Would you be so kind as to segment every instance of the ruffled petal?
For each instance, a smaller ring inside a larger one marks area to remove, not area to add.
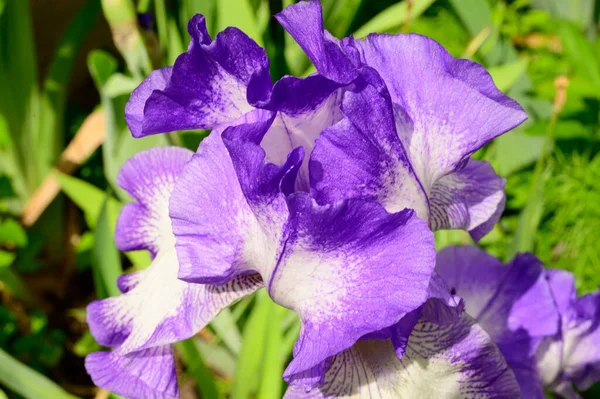
[[[184,167],[192,159],[193,152],[179,147],[151,148],[135,155],[126,162],[121,169],[117,178],[117,183],[137,201],[125,205],[118,219],[115,234],[116,245],[122,251],[127,251],[147,249],[155,256],[161,246],[168,248],[173,245],[168,209],[169,196],[177,179]]]
[[[93,302],[89,305],[87,313],[90,330],[98,342],[105,346],[118,347],[122,354],[146,348],[160,346],[188,338],[198,332],[224,307],[262,286],[262,281],[258,275],[244,275],[221,286],[190,284],[176,278],[179,267],[169,215],[169,200],[176,181],[193,153],[184,149],[163,147],[140,152],[125,164],[118,178],[118,183],[138,201],[127,205],[119,219],[117,229],[117,241],[122,249],[148,248],[155,254],[152,264],[143,271],[121,277],[118,284],[126,294]]]
[[[520,398],[520,392],[514,376],[491,339],[470,317],[464,314],[456,324],[443,326],[421,321],[417,323],[410,337],[406,351],[402,359],[398,358],[390,341],[360,341],[350,349],[336,356],[331,360],[322,386],[309,392],[298,386],[290,386],[284,397],[288,399],[305,398],[471,398],[479,397],[492,398]]]
[[[188,51],[177,58],[166,86],[154,88],[143,107],[143,116],[139,116],[140,105],[130,105],[129,110],[136,110],[134,117],[128,116],[128,122],[134,137],[185,129],[209,129],[231,122],[254,108],[251,103],[264,100],[270,95],[272,84],[269,74],[269,62],[264,50],[237,28],[228,28],[221,32],[213,42],[207,32],[205,20],[202,15],[196,15],[189,21],[188,30],[192,38]],[[145,83],[141,86],[152,86],[151,82]],[[138,95],[130,101],[139,101]]]
[[[219,286],[187,283],[177,279],[177,263],[175,251],[171,250],[166,255],[157,257],[144,277],[135,288],[120,296],[92,302],[87,309],[88,323],[92,334],[101,345],[112,347],[120,346],[120,350],[124,353],[176,342],[189,338],[206,326],[221,310],[243,297],[252,293],[263,286],[262,279],[256,274],[241,276],[224,285]]]
[[[432,188],[430,196],[430,224],[433,230],[448,229],[462,229],[471,232],[472,237],[477,240],[486,235],[499,219],[504,208],[505,201],[504,186],[506,180],[496,174],[491,165],[487,162],[469,159],[464,168],[460,170],[445,176],[435,182]],[[485,223],[487,230],[482,228]]]
[[[468,157],[493,138],[514,128],[526,119],[526,114],[519,105],[496,88],[491,77],[482,66],[471,61],[453,58],[443,47],[433,40],[416,34],[403,35],[370,35],[364,40],[355,40],[353,44],[360,54],[361,61],[376,70],[385,82],[396,108],[396,122],[400,138],[409,155],[411,165],[428,194],[436,181],[446,175],[457,170]]]
[[[379,92],[373,85],[367,85],[355,92],[347,92],[344,96],[342,108],[345,118],[335,125],[325,130],[318,140],[310,160],[311,182],[313,193],[318,202],[325,204],[348,198],[361,198],[379,202],[390,212],[396,212],[406,208],[414,209],[420,217],[426,220],[429,214],[429,206],[427,197],[410,164],[405,150],[396,133],[392,105],[387,92]]]
[[[165,89],[172,75],[172,67],[168,66],[154,71],[136,88],[132,92],[130,98],[126,105],[125,112],[125,118],[131,132],[134,137],[143,137],[144,110],[146,102],[155,90],[161,91]]]
[[[283,245],[285,232],[284,228],[288,215],[284,191],[290,192],[293,188],[298,167],[302,162],[302,149],[292,152],[283,166],[264,163],[265,154],[258,144],[272,122],[272,118],[228,128],[221,139],[220,133],[215,131],[201,143],[198,152],[184,171],[172,195],[170,212],[180,264],[179,278],[193,282],[223,284],[235,276],[259,271],[267,282]]]
[[[418,308],[427,300],[429,283],[433,272],[432,262],[435,257],[432,234],[425,223],[408,210],[390,215],[377,203],[354,200],[319,207],[307,194],[299,193],[289,198],[291,234],[285,244],[285,250],[268,285],[269,292],[274,301],[297,312],[302,322],[302,329],[294,350],[294,357],[283,376],[292,383],[313,386],[319,382],[313,376],[323,370],[323,364],[327,358],[349,348],[364,335],[394,325],[406,314]],[[303,373],[317,368],[308,380]]]
[[[558,306],[562,311],[562,328],[561,333],[543,341],[538,350],[538,366],[541,377],[547,387],[553,391],[561,394],[561,390],[567,392],[574,391],[569,387],[574,384],[581,390],[589,389],[592,385],[600,380],[600,293],[594,293],[575,299],[575,288],[573,284],[573,277],[570,273],[563,271],[553,271],[552,275],[549,280],[552,286]]]
[[[449,286],[452,291],[464,299],[467,313],[474,318],[496,343],[517,377],[524,397],[531,398],[544,398],[542,387],[536,377],[535,358],[535,351],[539,342],[542,338],[556,334],[559,327],[559,318],[542,263],[532,255],[528,254],[519,255],[507,266],[477,247],[448,247],[438,253],[436,269]]]
[[[106,352],[97,352],[89,354],[85,360],[85,366],[95,385],[130,399],[179,399],[175,361],[172,350],[170,346],[160,346],[129,354],[124,355],[118,351]]]
[[[310,1],[302,1],[287,7],[281,12],[275,16],[279,22],[298,43],[302,48],[316,67],[319,74],[334,81],[342,83],[350,83],[358,74],[342,49],[339,41],[324,30],[321,6],[320,2],[316,0]]]

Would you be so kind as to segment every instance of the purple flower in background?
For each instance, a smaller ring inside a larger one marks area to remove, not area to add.
[[[286,9],[276,17],[305,51],[321,75],[341,85],[355,83],[359,77],[375,85],[380,93],[345,94],[341,107],[343,119],[322,134],[311,157],[311,185],[317,201],[324,203],[344,198],[366,198],[379,201],[391,212],[408,207],[414,209],[418,215],[429,222],[432,229],[462,228],[469,231],[476,241],[485,235],[499,219],[504,206],[504,179],[496,175],[489,164],[468,158],[493,138],[517,126],[527,118],[520,106],[497,89],[490,76],[483,67],[471,61],[452,58],[444,48],[431,39],[418,35],[370,35],[364,40],[349,38],[339,41],[324,30],[320,4],[317,0],[297,3]]]
[[[436,270],[453,292],[464,300],[467,312],[491,337],[498,346],[515,375],[520,386],[523,398],[544,398],[544,393],[538,377],[535,356],[540,340],[557,333],[559,317],[550,288],[547,282],[544,265],[531,254],[520,254],[507,266],[478,247],[467,246],[445,248],[438,254]]]
[[[550,390],[566,398],[580,398],[570,385],[575,384],[578,389],[585,390],[600,379],[600,296],[598,292],[577,298],[572,274],[563,270],[545,269],[539,260],[531,254],[520,254],[506,266],[477,247],[451,247],[443,250],[438,254],[436,270],[453,292],[465,301],[466,311],[495,341],[519,382],[523,398],[544,398],[544,389]]]
[[[548,279],[560,316],[560,331],[554,336],[546,338],[540,345],[537,353],[539,374],[545,387],[565,398],[572,399],[580,397],[572,387],[572,383],[580,390],[589,389],[592,385],[600,380],[600,293],[596,292],[577,298],[573,274],[560,270],[548,270]]]

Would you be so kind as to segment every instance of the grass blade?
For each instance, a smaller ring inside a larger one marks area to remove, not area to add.
[[[283,382],[282,377],[284,366],[281,356],[281,349],[283,341],[281,323],[283,315],[286,309],[279,306],[274,303],[270,303],[271,307],[267,323],[267,327],[265,349],[263,357],[261,377],[259,384],[259,389],[257,395],[257,399],[279,399],[282,395]]]
[[[187,368],[186,372],[195,379],[197,389],[203,399],[219,399],[218,391],[213,377],[203,360],[200,352],[194,342],[194,338],[177,343],[175,346],[179,353],[181,354],[183,363],[185,364]]]
[[[136,12],[132,0],[101,0],[104,15],[111,29],[115,45],[125,60],[127,66],[136,79],[141,79],[152,71],[151,61],[142,36],[138,28]]]
[[[63,132],[64,128],[63,124],[67,90],[73,66],[82,44],[100,12],[100,0],[89,0],[76,15],[70,23],[62,37],[56,51],[43,85],[40,108],[41,121],[35,143],[37,143],[36,161],[38,162],[37,173],[37,183],[39,184],[49,171],[62,149],[64,142]]]
[[[76,399],[77,397],[70,394],[64,390],[48,378],[15,359],[0,349],[0,383],[17,393],[26,399]]]
[[[358,29],[355,33],[355,37],[360,38],[367,36],[369,33],[378,32],[385,32],[391,30],[396,30],[402,25],[420,16],[435,0],[414,0],[409,14],[408,1],[403,1],[389,7],[377,15]]]
[[[246,399],[250,397],[256,385],[258,373],[263,359],[268,322],[272,308],[272,304],[266,290],[260,290],[256,295],[256,301],[248,320],[244,328],[243,339],[243,343],[237,363],[231,394],[231,399]]]
[[[113,225],[112,220],[116,220],[119,210],[111,200],[110,196],[107,195],[102,206],[95,229],[95,242],[93,254],[94,261],[92,266],[95,268],[94,279],[99,278],[108,296],[116,296],[121,295],[116,283],[117,279],[122,273],[122,269],[120,255],[116,248],[113,233]]]
[[[249,0],[219,0],[217,3],[217,31],[221,31],[229,26],[233,26],[238,28],[244,32],[261,46],[263,46],[262,37],[262,33],[257,28],[258,25],[256,19],[254,11]]]

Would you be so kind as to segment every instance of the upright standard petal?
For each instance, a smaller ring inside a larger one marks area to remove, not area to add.
[[[399,137],[408,153],[412,166],[428,194],[435,183],[444,176],[457,170],[476,151],[493,138],[514,128],[526,119],[526,114],[519,105],[496,88],[490,75],[482,66],[471,61],[453,58],[444,48],[432,39],[414,34],[404,35],[371,35],[363,40],[353,40],[352,45],[358,50],[362,63],[376,70],[384,81],[390,93],[396,112],[396,121]]]
[[[133,93],[127,108],[126,118],[134,137],[185,129],[209,129],[231,122],[253,109],[251,103],[263,100],[269,96],[272,84],[269,74],[269,62],[264,50],[237,28],[228,28],[221,32],[213,42],[208,34],[204,17],[196,14],[190,21],[188,27],[192,40],[187,51],[178,57],[169,76],[165,73],[154,73]],[[140,105],[145,97],[145,105]]]
[[[391,95],[395,128],[393,133],[385,121],[381,127],[376,119],[382,112],[372,112],[375,107],[371,105],[368,113],[358,108],[359,116],[352,118],[347,111],[345,115],[348,120],[335,127],[323,144],[326,159],[337,163],[345,161],[339,156],[348,153],[353,160],[356,155],[374,157],[370,159],[358,159],[340,180],[320,175],[318,167],[313,173],[327,191],[320,199],[329,201],[337,194],[355,195],[362,190],[365,197],[376,195],[383,201],[397,205],[407,202],[419,203],[421,207],[415,207],[420,217],[428,219],[430,211],[436,214],[430,225],[434,228],[465,228],[476,241],[486,234],[498,220],[504,207],[503,181],[486,165],[471,162],[468,168],[463,169],[471,154],[493,138],[513,128],[525,120],[526,115],[518,104],[501,93],[483,67],[470,61],[455,59],[441,46],[431,39],[417,35],[371,35],[365,40],[345,39],[340,42],[323,29],[321,5],[317,0],[290,5],[277,18],[307,53],[321,74],[341,84],[355,83],[363,77],[366,69],[371,69],[381,76]],[[390,159],[397,158],[396,145],[389,149],[381,146],[382,137],[396,134],[406,154],[402,162],[395,161],[389,166]],[[380,129],[376,139],[349,144],[342,139],[347,134],[357,139],[371,134]],[[400,163],[408,163],[418,183],[397,180],[406,178],[406,167],[396,167]],[[356,121],[360,116],[368,128],[362,129]],[[387,150],[392,153],[382,156],[378,152]],[[416,194],[418,185],[423,193]],[[432,209],[425,205],[428,199]],[[339,190],[345,184],[350,186]],[[332,151],[337,155],[328,155]]]
[[[432,261],[434,254],[432,235],[426,224],[409,210],[390,215],[377,203],[358,200],[351,200],[328,206],[318,206],[308,195],[300,193],[290,198],[290,235],[272,278],[268,284],[269,293],[276,302],[297,312],[302,322],[302,329],[294,350],[294,358],[283,376],[292,383],[312,387],[320,382],[315,377],[324,367],[324,363],[329,357],[349,348],[363,335],[395,325],[403,316],[424,304],[428,297],[429,283],[433,272]],[[311,378],[305,379],[305,373],[311,370]]]
[[[119,184],[138,200],[125,206],[117,225],[117,242],[123,250],[146,248],[155,255],[149,268],[120,279],[119,286],[126,294],[93,302],[88,306],[87,315],[91,333],[101,345],[118,348],[114,352],[90,355],[88,371],[100,386],[110,386],[116,393],[129,394],[129,384],[138,385],[157,390],[155,394],[161,397],[163,388],[171,393],[171,388],[174,372],[121,373],[125,367],[154,367],[160,370],[172,363],[169,344],[192,336],[202,328],[222,309],[241,297],[254,291],[263,285],[259,275],[241,276],[221,286],[190,284],[177,279],[178,262],[175,250],[175,243],[168,214],[170,196],[178,176],[192,156],[192,152],[178,148],[163,147],[150,150],[137,154],[124,165],[118,178]],[[105,361],[115,366],[107,369],[98,365]]]
[[[428,220],[432,229],[461,228],[470,231],[474,239],[479,239],[497,222],[504,207],[504,179],[496,175],[488,163],[469,159],[464,167],[437,180],[431,189],[424,186],[413,168],[411,160],[398,134],[395,122],[392,102],[385,88],[379,90],[372,84],[356,84],[355,89],[345,93],[342,105],[342,111],[345,118],[336,124],[326,129],[318,140],[310,161],[312,192],[320,203],[327,203],[346,198],[364,198],[380,202],[388,211],[393,212],[406,208],[415,209],[421,218]]]
[[[543,266],[539,260],[532,255],[527,254],[519,255],[507,266],[477,247],[452,247],[442,250],[438,255],[436,269],[449,286],[451,291],[464,299],[467,313],[489,334],[505,357],[508,364],[513,370],[520,385],[523,398],[544,398],[543,389],[536,376],[535,353],[540,340],[547,336],[553,336],[558,330],[558,315]]]
[[[402,358],[398,358],[390,341],[386,340],[372,341],[360,341],[350,349],[330,359],[323,385],[308,392],[297,386],[289,386],[285,399],[308,398],[354,398],[358,399],[425,398],[517,398],[521,397],[514,375],[490,338],[469,316],[464,313],[458,322],[452,325],[440,325],[420,320],[416,325],[408,341],[407,349]]]
[[[320,75],[337,82],[344,83],[349,83],[356,77],[357,73],[341,46],[340,41],[324,30],[321,3],[317,0],[309,0],[288,6],[280,13],[275,16],[281,24],[299,44],[306,53],[316,67]]]

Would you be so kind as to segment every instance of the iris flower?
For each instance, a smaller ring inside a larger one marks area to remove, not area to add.
[[[600,381],[600,292],[595,292],[581,297],[577,297],[574,281],[574,277],[571,273],[560,270],[548,270],[548,279],[560,317],[559,331],[553,336],[545,338],[540,344],[537,354],[537,364],[541,380],[545,387],[567,399],[576,399],[580,397],[573,388],[573,384],[580,390],[587,390],[595,383]]]
[[[117,224],[116,244],[123,251],[146,249],[154,256],[150,268],[121,277],[118,283],[124,295],[94,302],[87,308],[90,330],[99,343],[114,350],[89,354],[85,365],[97,385],[130,398],[174,398],[178,396],[172,344],[195,335],[223,308],[264,286],[273,301],[298,313],[302,328],[284,378],[290,384],[289,397],[413,397],[418,394],[440,397],[515,397],[520,391],[514,375],[488,333],[462,311],[462,303],[436,274],[433,228],[465,228],[477,239],[490,229],[503,208],[503,182],[487,165],[467,158],[485,142],[521,123],[525,117],[521,107],[498,91],[483,68],[472,62],[454,59],[434,41],[415,35],[373,36],[365,42],[334,39],[323,30],[319,2],[293,4],[277,17],[314,61],[319,73],[305,78],[285,77],[272,85],[265,51],[238,29],[229,28],[210,39],[202,15],[189,22],[190,46],[173,65],[154,72],[134,91],[126,108],[126,119],[134,137],[184,129],[213,129],[195,153],[179,148],[158,148],[137,154],[123,166],[117,182],[136,200],[124,207]]]
[[[295,4],[285,9],[277,18],[305,51],[321,75],[341,85],[362,80],[371,83],[378,89],[381,99],[370,93],[345,96],[341,102],[342,120],[322,133],[311,158],[311,184],[316,200],[325,203],[345,198],[365,198],[379,201],[390,213],[407,207],[414,209],[421,218],[428,220],[432,230],[456,228],[467,230],[476,241],[484,236],[498,220],[504,208],[504,179],[497,175],[487,162],[470,159],[471,155],[492,139],[514,128],[526,119],[526,114],[519,105],[496,88],[491,77],[483,67],[468,60],[454,58],[441,46],[429,38],[415,34],[401,35],[373,34],[362,40],[347,38],[340,41],[324,30],[320,3],[314,0]]]
[[[519,254],[507,266],[478,248],[467,246],[446,248],[438,254],[436,270],[453,292],[465,301],[466,311],[493,339],[516,376],[523,398],[545,398],[544,390],[551,390],[566,398],[580,398],[570,386],[574,382],[579,389],[587,389],[600,378],[600,330],[599,293],[593,293],[577,299],[572,273],[560,270],[546,269],[536,257],[530,254]]]

